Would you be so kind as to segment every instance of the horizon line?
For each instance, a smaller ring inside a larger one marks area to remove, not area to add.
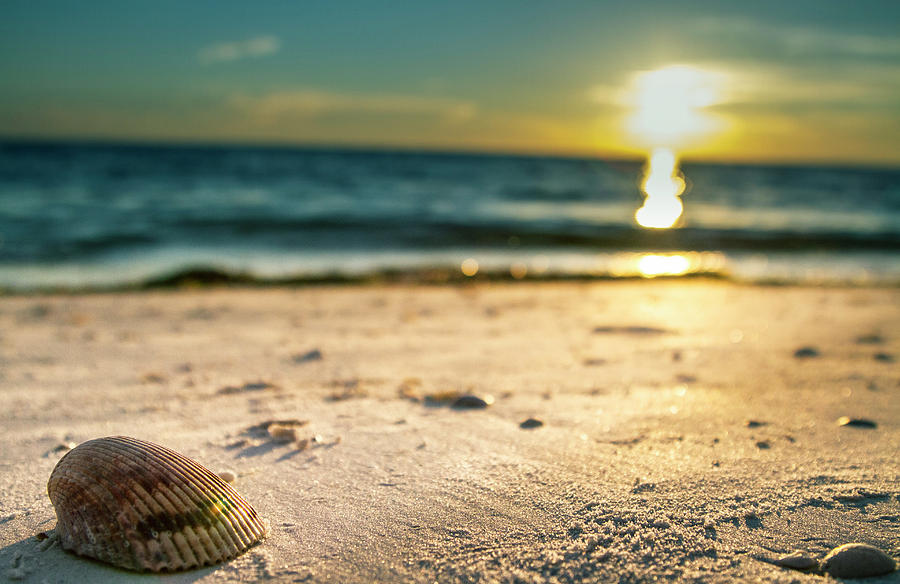
[[[646,155],[634,155],[624,152],[590,152],[581,150],[561,151],[513,150],[431,145],[302,141],[276,140],[230,140],[132,137],[9,135],[0,134],[0,144],[66,145],[122,147],[191,148],[227,149],[246,148],[282,150],[317,150],[354,152],[506,157],[529,158],[547,158],[577,160],[589,160],[618,163],[635,164],[646,163]],[[865,162],[845,159],[803,159],[701,158],[681,157],[680,164],[692,164],[726,166],[764,166],[847,169],[900,170],[900,162],[880,161]]]

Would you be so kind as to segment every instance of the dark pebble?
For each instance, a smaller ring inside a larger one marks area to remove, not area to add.
[[[299,364],[308,362],[321,360],[323,359],[323,355],[319,349],[315,349],[305,353],[293,355],[292,359],[294,363]]]
[[[769,442],[767,441],[757,441],[756,443],[756,447],[760,449],[769,449],[771,446]]]
[[[534,418],[529,418],[520,423],[520,428],[525,429],[532,429],[541,427],[545,424],[541,420]]]
[[[598,326],[593,329],[594,334],[622,334],[645,335],[649,335],[664,334],[670,332],[667,330],[662,328],[645,326]]]
[[[811,358],[818,357],[820,354],[819,350],[813,347],[804,347],[797,349],[794,353],[794,357],[802,359],[805,358]]]
[[[258,381],[256,382],[250,382],[246,383],[242,386],[227,386],[218,390],[218,394],[234,394],[246,392],[262,391],[268,389],[278,389],[278,386],[272,383],[264,381]]]
[[[486,400],[474,395],[462,395],[452,402],[451,407],[457,409],[482,409],[487,408],[489,404]]]
[[[748,428],[756,428],[760,427],[765,426],[769,423],[755,420],[749,420],[744,424]]]
[[[869,419],[857,418],[852,418],[845,416],[838,419],[838,426],[865,428],[877,428],[877,423]]]
[[[892,363],[895,361],[895,357],[888,353],[877,353],[872,357],[877,361],[887,363]]]

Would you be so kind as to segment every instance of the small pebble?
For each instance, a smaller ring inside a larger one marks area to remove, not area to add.
[[[490,396],[486,396],[483,398],[470,394],[466,394],[459,397],[452,402],[451,407],[458,409],[483,409],[488,407],[493,402],[493,398]]]
[[[254,382],[248,382],[241,386],[227,386],[223,387],[218,390],[218,394],[234,394],[246,392],[262,391],[268,389],[279,389],[278,385],[265,381],[258,381]]]
[[[293,363],[299,364],[314,361],[322,360],[323,356],[322,352],[318,349],[314,349],[303,354],[297,354],[292,357]]]
[[[756,428],[764,426],[765,426],[769,423],[766,422],[754,420],[749,420],[745,422],[745,426],[748,428]]]
[[[755,446],[759,449],[769,449],[771,446],[769,442],[767,441],[757,441]]]
[[[39,551],[44,552],[51,548],[55,544],[57,540],[57,536],[55,531],[49,534],[42,532],[45,537],[39,540],[40,542],[37,547]]]
[[[268,434],[274,441],[284,443],[292,442],[298,439],[296,427],[279,424],[271,424],[268,428]]]
[[[877,353],[872,357],[877,361],[887,363],[893,363],[895,360],[894,356],[888,353]]]
[[[813,347],[804,347],[797,349],[794,353],[794,357],[799,359],[818,357],[820,354],[819,350]]]
[[[835,578],[862,578],[881,575],[889,573],[896,569],[895,561],[881,550],[870,545],[862,543],[849,543],[840,546],[830,551],[821,562],[820,568]]]
[[[532,429],[539,428],[545,424],[540,420],[535,418],[529,418],[520,423],[520,428],[525,429]]]
[[[818,567],[818,561],[810,556],[801,551],[796,551],[788,555],[783,556],[775,560],[773,563],[778,566],[799,570],[808,570]]]
[[[838,426],[864,428],[877,428],[877,423],[871,420],[860,418],[852,418],[844,416],[837,420]]]
[[[232,483],[236,480],[237,476],[237,472],[230,470],[223,470],[218,473],[219,478],[228,483]]]

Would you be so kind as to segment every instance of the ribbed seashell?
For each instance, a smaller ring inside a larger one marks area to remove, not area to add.
[[[236,557],[264,537],[266,529],[256,512],[233,488],[205,467],[182,455],[159,445],[128,437],[106,437],[85,442],[70,451],[58,462],[49,479],[48,494],[56,510],[58,539],[64,549],[120,567],[138,571],[175,571],[213,564]]]

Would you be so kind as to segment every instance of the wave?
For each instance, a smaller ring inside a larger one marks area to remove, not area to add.
[[[900,252],[900,234],[889,232],[866,233],[837,231],[820,232],[766,231],[757,230],[686,228],[666,230],[643,230],[617,225],[586,225],[582,223],[550,220],[532,220],[526,225],[513,226],[508,223],[433,221],[405,221],[397,219],[333,218],[303,219],[251,219],[236,221],[217,221],[209,219],[186,220],[155,233],[121,231],[67,238],[56,237],[3,248],[4,262],[22,264],[88,260],[157,250],[174,246],[189,247],[228,246],[288,253],[303,251],[340,252],[396,251],[401,252],[451,250],[465,246],[505,250],[558,249],[562,251],[575,249],[602,252],[647,250],[781,253],[870,251],[877,252]]]

